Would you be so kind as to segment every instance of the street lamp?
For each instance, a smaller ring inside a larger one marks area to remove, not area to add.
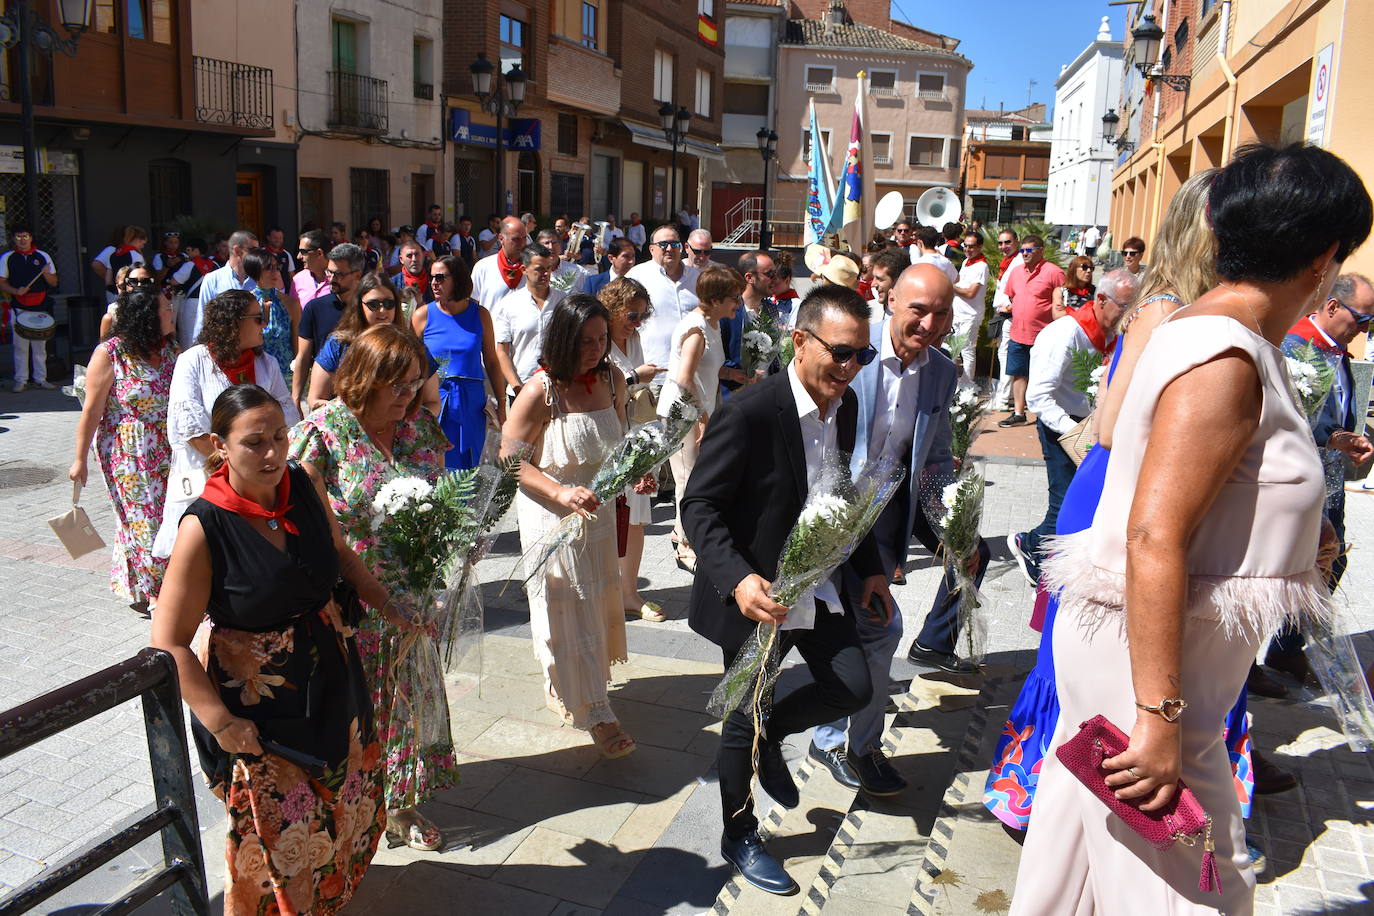
[[[770,250],[772,246],[772,232],[768,225],[769,217],[769,165],[774,156],[778,137],[776,133],[764,126],[757,131],[756,136],[758,147],[763,163],[763,206],[760,223],[759,246],[761,250]]]
[[[51,56],[56,50],[74,58],[81,34],[90,26],[94,0],[58,0],[61,24],[71,37],[66,39],[44,21],[32,7],[32,0],[19,0],[0,20],[0,48],[16,50],[16,63],[21,109],[21,130],[23,151],[26,217],[34,232],[39,230],[37,179],[39,172],[33,106],[31,72],[31,54],[33,50]]]
[[[685,139],[688,132],[691,113],[684,107],[680,107],[675,110],[671,102],[664,102],[659,111],[661,126],[672,149],[669,179],[670,189],[670,198],[669,221],[676,221],[677,203],[676,161],[678,147],[680,143],[685,147]]]
[[[483,110],[496,116],[496,211],[505,215],[511,215],[505,204],[504,177],[504,120],[508,113],[513,118],[524,101],[527,77],[517,62],[498,82],[494,66],[487,58],[485,52],[479,52],[477,58],[469,67],[472,76],[473,90]]]
[[[1136,67],[1147,80],[1157,83],[1161,82],[1177,91],[1188,91],[1191,81],[1188,75],[1166,74],[1158,63],[1160,47],[1165,34],[1152,13],[1147,13],[1142,18],[1140,23],[1131,33],[1133,45],[1136,49]]]
[[[1114,109],[1110,109],[1102,118],[1102,134],[1104,143],[1114,144],[1119,151],[1132,152],[1135,148],[1135,143],[1126,140],[1124,136],[1118,137],[1117,130],[1121,119]]]

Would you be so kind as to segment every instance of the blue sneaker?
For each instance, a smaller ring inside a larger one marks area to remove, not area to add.
[[[1033,586],[1037,585],[1040,575],[1038,565],[1023,547],[1023,540],[1027,537],[1027,533],[1017,533],[1007,540],[1008,547],[1018,567],[1029,583]]]

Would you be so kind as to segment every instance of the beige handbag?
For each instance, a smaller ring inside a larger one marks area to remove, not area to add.
[[[1079,466],[1093,446],[1097,443],[1097,439],[1092,414],[1078,423],[1067,432],[1061,435],[1058,440],[1075,465]]]
[[[626,413],[629,422],[635,424],[643,424],[655,421],[657,418],[655,401],[651,389],[646,386],[632,392],[627,402]]]
[[[81,487],[79,482],[73,481],[72,509],[60,516],[47,521],[49,525],[73,559],[104,548],[106,544],[95,529],[84,509],[80,508],[78,504]]]

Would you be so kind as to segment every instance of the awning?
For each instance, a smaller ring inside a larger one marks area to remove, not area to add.
[[[1006,198],[1047,199],[1047,192],[1020,189],[1016,190],[1005,190],[1000,193]],[[969,189],[967,193],[972,197],[996,197],[999,192],[995,189]]]
[[[622,119],[621,123],[630,133],[635,143],[670,152],[672,148],[666,139],[661,128],[644,125]],[[725,154],[718,146],[693,139],[689,135],[681,147],[682,151],[700,158],[715,161],[725,161]]]

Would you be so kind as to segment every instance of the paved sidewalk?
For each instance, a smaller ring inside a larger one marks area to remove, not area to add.
[[[995,892],[1012,893],[1018,847],[990,821],[978,801],[990,746],[1039,637],[1027,628],[1032,590],[1007,558],[1004,537],[1033,525],[1044,511],[1044,471],[1014,453],[1038,448],[1032,427],[987,435],[989,489],[983,529],[996,559],[982,590],[990,603],[988,676],[966,684],[922,675],[899,655],[889,685],[897,708],[887,738],[913,789],[881,804],[847,792],[805,760],[806,736],[795,736],[786,751],[802,782],[803,806],[767,819],[778,851],[804,886],[797,898],[766,898],[741,888],[719,855],[719,798],[712,771],[718,723],[703,708],[720,674],[719,652],[689,631],[685,621],[689,578],[674,566],[668,542],[669,509],[657,505],[643,568],[646,596],[665,605],[668,623],[629,623],[631,663],[616,668],[612,701],[641,747],[630,759],[603,761],[585,734],[562,726],[544,707],[523,594],[509,581],[518,558],[518,538],[507,532],[483,570],[489,634],[480,694],[467,677],[454,678],[450,699],[464,783],[428,806],[448,841],[443,853],[381,850],[352,910],[362,913],[700,913],[705,912],[866,914],[999,912]],[[50,391],[0,396],[0,491],[0,574],[8,586],[0,631],[0,708],[11,705],[127,657],[147,643],[147,623],[114,600],[107,587],[106,553],[69,561],[44,522],[65,510],[70,491],[65,479],[76,416],[74,402]],[[1299,792],[1261,802],[1255,822],[1272,862],[1259,897],[1260,913],[1364,912],[1374,871],[1374,778],[1367,758],[1343,750],[1328,712],[1305,702],[1256,704],[1256,731],[1279,764],[1297,768],[1305,783]],[[0,763],[0,895],[145,810],[153,796],[138,706],[130,704]],[[158,858],[155,841],[59,896],[47,911],[110,899]],[[1357,633],[1374,627],[1374,564],[1367,549],[1355,551],[1343,593]],[[939,580],[926,558],[896,592],[908,633],[919,627]],[[196,774],[212,894],[222,885],[223,807],[200,788]],[[96,481],[82,501],[109,541],[114,523],[103,485]],[[1374,498],[1350,497],[1350,536],[1374,530]],[[1374,652],[1366,635],[1359,643],[1367,660]]]

